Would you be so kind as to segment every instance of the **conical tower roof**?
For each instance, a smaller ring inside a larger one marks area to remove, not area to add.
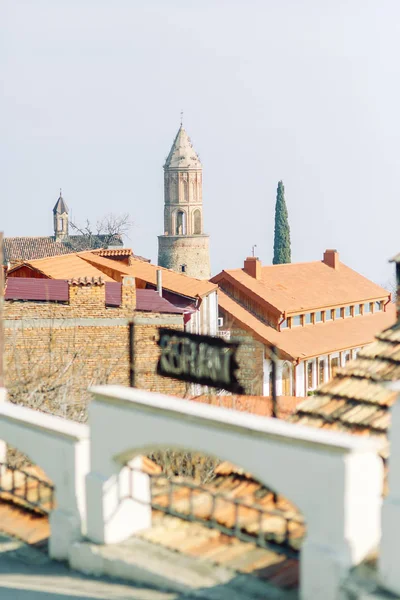
[[[164,169],[201,169],[202,167],[199,157],[193,147],[189,137],[182,124],[181,125],[176,136],[164,166]]]
[[[65,201],[64,200],[62,196],[61,189],[60,190],[60,195],[53,209],[53,213],[56,214],[60,214],[60,215],[64,213],[68,214],[69,211]]]

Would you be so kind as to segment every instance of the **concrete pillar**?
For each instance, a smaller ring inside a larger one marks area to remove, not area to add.
[[[115,471],[111,476],[107,473],[91,472],[87,475],[86,482],[87,504],[87,536],[90,541],[101,544],[117,543],[142,530],[151,527],[151,504],[150,481],[149,475],[141,471],[143,457],[137,456],[127,464],[135,470],[116,465]]]
[[[390,446],[389,471],[388,479],[389,487],[389,494],[384,500],[382,512],[382,539],[379,562],[379,572],[382,585],[396,595],[400,594],[399,546],[400,532],[400,381],[389,383],[387,387],[398,393],[397,401],[393,406],[391,410],[391,427],[389,436]]]
[[[383,461],[375,454],[367,452],[348,455],[341,461],[337,461],[330,475],[327,473],[327,485],[330,476],[338,483],[330,488],[330,502],[318,504],[318,510],[307,523],[307,536],[301,550],[300,564],[301,568],[301,587],[300,596],[301,600],[337,600],[341,586],[350,569],[361,562],[368,554],[378,546],[380,538],[381,499],[383,480]]]

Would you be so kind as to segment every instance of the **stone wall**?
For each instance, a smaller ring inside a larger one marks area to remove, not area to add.
[[[209,236],[205,235],[199,235],[195,236],[159,236],[158,264],[163,267],[168,268],[181,273],[181,265],[186,265],[185,275],[200,279],[209,279],[211,275],[210,269],[209,248]]]
[[[6,382],[11,400],[35,408],[81,421],[86,420],[86,407],[89,396],[87,392],[88,386],[100,383],[117,383],[129,385],[129,321],[135,319],[135,361],[136,385],[144,389],[183,396],[187,390],[184,383],[158,376],[156,372],[159,350],[157,343],[159,325],[183,330],[183,318],[179,315],[135,312],[135,288],[133,279],[131,283],[124,282],[121,307],[108,309],[105,305],[105,284],[80,284],[70,285],[70,303],[22,301],[5,301],[4,306],[5,328],[5,364]]]

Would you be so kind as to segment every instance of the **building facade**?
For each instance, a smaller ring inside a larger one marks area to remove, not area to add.
[[[322,261],[268,266],[263,267],[257,257],[246,258],[243,269],[223,271],[211,280],[219,285],[218,298],[221,334],[241,342],[238,355],[241,382],[248,394],[270,396],[272,392],[271,346],[277,348],[277,394],[284,396],[306,396],[333,377],[338,369],[357,356],[360,349],[372,342],[377,332],[392,325],[395,320],[395,308],[388,291],[370,281],[342,263],[336,250],[326,250]]]
[[[203,216],[202,183],[202,165],[183,126],[181,125],[175,139],[164,166],[164,234],[158,237],[159,242],[158,253],[158,265],[199,279],[210,279],[209,236],[204,233]]]

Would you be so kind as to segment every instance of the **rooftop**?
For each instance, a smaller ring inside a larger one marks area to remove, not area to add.
[[[192,145],[191,141],[183,125],[181,125],[176,136],[164,166],[164,169],[202,169],[202,165],[198,156]]]
[[[320,387],[316,394],[300,403],[290,421],[304,425],[365,436],[371,436],[386,441],[380,455],[387,459],[389,453],[387,435],[390,424],[390,408],[396,400],[396,393],[386,388],[385,383],[400,379],[400,323],[398,323],[376,335],[376,341],[360,351],[357,357],[337,372],[334,378]]]
[[[266,310],[270,310],[288,315],[328,307],[341,306],[378,299],[389,298],[389,292],[380,286],[372,282],[344,264],[337,259],[336,269],[322,261],[265,266],[261,267],[261,279],[252,276],[243,269],[224,270],[212,279],[215,283],[229,282],[265,306]]]

